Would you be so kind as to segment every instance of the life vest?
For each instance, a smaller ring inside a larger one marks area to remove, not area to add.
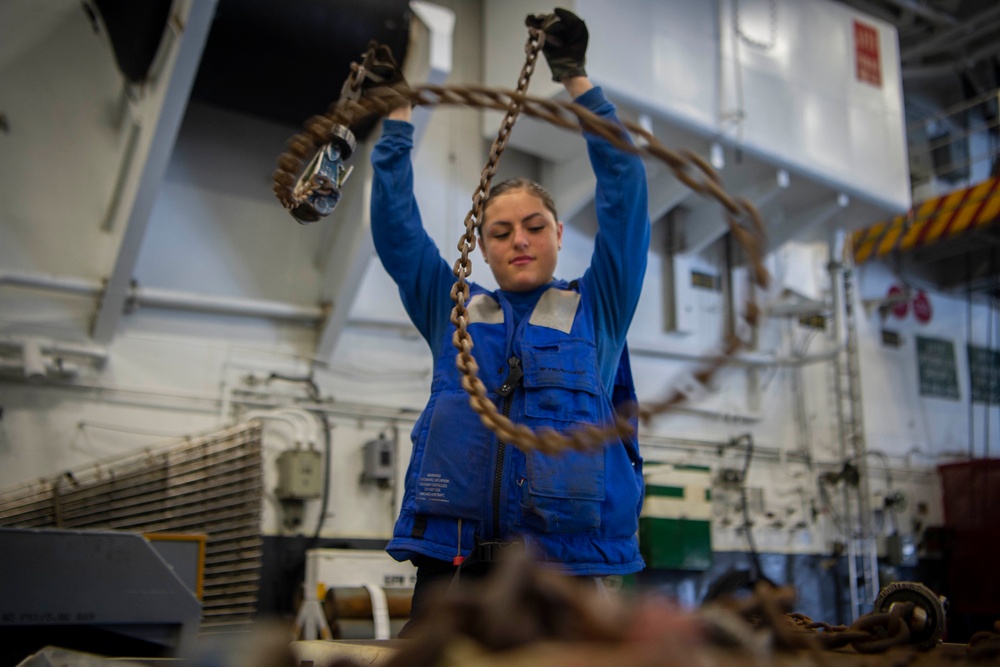
[[[569,573],[583,575],[625,574],[643,569],[637,538],[638,518],[643,496],[642,462],[634,435],[586,452],[568,451],[554,455],[522,451],[497,439],[471,408],[455,360],[451,326],[438,345],[429,402],[412,431],[413,447],[401,510],[388,551],[400,561],[421,554],[445,560],[470,553],[478,541],[522,539],[535,557],[559,563]],[[556,282],[540,296],[533,308],[515,328],[512,306],[501,292],[490,292],[474,285],[470,287],[468,330],[474,342],[472,352],[479,366],[479,376],[500,413],[533,429],[552,428],[563,432],[584,424],[605,424],[613,421],[615,406],[635,399],[627,350],[623,350],[610,396],[600,377],[592,313],[577,283]]]

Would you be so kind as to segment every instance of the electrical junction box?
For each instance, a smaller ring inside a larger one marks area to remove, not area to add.
[[[281,499],[309,499],[318,498],[321,494],[323,479],[323,472],[321,466],[322,454],[313,450],[288,450],[281,453],[277,459],[278,473],[278,486],[276,490],[277,497]]]
[[[380,437],[366,443],[363,447],[363,465],[362,482],[374,482],[385,485],[389,484],[395,477],[395,454],[393,441]]]
[[[712,564],[711,525],[711,470],[705,466],[677,465],[649,465],[645,473],[645,498],[639,521],[640,550],[649,568],[706,571]]]

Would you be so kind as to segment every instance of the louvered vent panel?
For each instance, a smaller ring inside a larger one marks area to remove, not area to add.
[[[0,493],[0,525],[9,527],[120,530],[139,532],[189,532],[207,534],[203,594],[203,627],[252,623],[257,601],[261,555],[261,517],[263,478],[260,424],[251,422],[159,450],[130,455],[62,475],[55,479],[31,483]]]

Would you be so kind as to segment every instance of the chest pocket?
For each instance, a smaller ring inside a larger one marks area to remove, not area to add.
[[[551,456],[532,451],[527,454],[526,483],[522,485],[521,502],[521,522],[523,526],[542,532],[563,533],[586,531],[599,528],[601,521],[601,504],[605,497],[605,451],[601,447],[589,452],[567,452]],[[592,342],[582,339],[567,339],[552,343],[527,346],[522,351],[524,362],[525,418],[532,427],[547,426],[563,432],[585,424],[597,422],[599,393],[597,382],[596,349]]]
[[[525,414],[529,421],[563,430],[571,423],[592,421],[596,419],[598,395],[596,349],[592,342],[584,339],[568,339],[552,343],[526,346],[523,352],[525,403]]]

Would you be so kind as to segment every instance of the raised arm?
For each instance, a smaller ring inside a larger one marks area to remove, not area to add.
[[[382,125],[382,135],[372,151],[373,176],[370,209],[372,232],[376,251],[384,267],[397,285],[404,306],[411,320],[433,349],[447,323],[451,304],[449,293],[453,279],[450,268],[440,254],[439,250],[424,228],[415,196],[411,158],[414,128],[411,122],[411,108],[408,104],[390,111]]]
[[[587,298],[592,301],[598,335],[597,345],[605,386],[610,385],[626,335],[638,302],[646,267],[650,232],[647,185],[644,165],[637,155],[618,149],[599,137],[585,134],[589,155],[596,179],[595,204],[598,227],[591,263],[583,278]],[[614,107],[588,77],[585,66],[589,35],[585,22],[571,12],[557,7],[552,15],[528,17],[526,24],[544,30],[546,34],[543,50],[554,80],[561,83],[574,101],[603,118],[618,121]]]

